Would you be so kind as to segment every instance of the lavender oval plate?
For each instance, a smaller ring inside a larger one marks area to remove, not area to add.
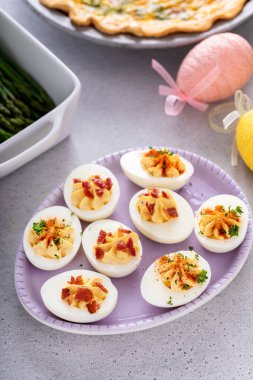
[[[161,325],[178,318],[196,309],[210,300],[224,289],[235,277],[239,272],[246,260],[250,250],[252,239],[252,220],[249,203],[240,188],[231,177],[215,164],[195,154],[181,150],[169,148],[191,161],[195,168],[195,172],[191,180],[184,188],[180,190],[180,194],[188,200],[195,211],[207,198],[220,193],[226,193],[236,195],[245,202],[249,210],[249,224],[247,233],[244,242],[236,249],[228,253],[216,254],[209,252],[199,245],[193,233],[188,239],[183,242],[169,246],[153,242],[139,233],[143,246],[143,258],[140,266],[135,272],[124,278],[112,280],[119,292],[118,304],[112,313],[104,319],[98,322],[90,324],[71,323],[56,317],[45,308],[40,295],[40,288],[47,279],[63,271],[80,268],[92,269],[87,260],[81,248],[73,261],[65,267],[56,271],[42,271],[32,266],[24,254],[22,242],[19,243],[15,267],[15,284],[17,294],[22,305],[29,314],[42,323],[57,329],[74,333],[95,335],[116,334],[142,330]],[[165,253],[188,248],[190,245],[209,262],[212,270],[212,276],[209,286],[201,296],[186,305],[170,309],[157,308],[145,302],[141,296],[139,286],[143,274],[150,264],[158,257]],[[120,157],[127,151],[123,151],[98,159],[96,162],[109,168],[118,178],[121,188],[121,197],[117,209],[111,218],[122,222],[135,230],[128,213],[128,204],[131,196],[140,189],[125,177],[120,167]],[[54,189],[38,208],[36,212],[52,205],[63,205],[64,201],[62,192],[63,184]],[[83,223],[84,228],[88,223]]]

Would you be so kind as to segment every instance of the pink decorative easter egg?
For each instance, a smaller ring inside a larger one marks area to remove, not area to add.
[[[183,61],[178,72],[177,79],[177,83],[181,91],[187,94],[205,77],[213,70],[216,65],[219,69],[218,76],[213,83],[194,99],[208,103],[224,99],[234,94],[235,91],[243,87],[253,74],[253,50],[250,44],[242,37],[236,34],[230,33],[223,33],[209,37],[194,47],[187,55]]]

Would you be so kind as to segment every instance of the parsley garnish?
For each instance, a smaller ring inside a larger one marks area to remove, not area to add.
[[[46,222],[45,220],[41,220],[41,221],[37,223],[35,222],[33,223],[33,227],[32,227],[34,231],[35,231],[37,235],[41,235],[39,234],[44,230],[46,226]]]
[[[229,228],[229,234],[231,237],[234,236],[238,236],[239,230],[239,226],[235,225],[234,225],[230,227]]]
[[[57,258],[55,259],[59,259],[60,258],[59,255],[55,254],[53,255]]]
[[[189,246],[189,250],[192,251],[195,249],[191,246]]]
[[[55,245],[59,245],[60,243],[60,237],[58,237],[52,240],[54,241]]]
[[[75,214],[72,210],[71,215],[72,216],[76,215]]]
[[[195,254],[195,259],[198,260],[199,259],[199,255],[197,254]]]
[[[174,154],[173,150],[172,152],[169,152],[169,156],[173,156]]]
[[[202,271],[198,274],[197,278],[197,282],[199,283],[202,283],[206,281],[208,279],[207,272],[206,270],[200,270]]]
[[[188,288],[189,290],[189,285],[185,283],[183,285],[183,289],[187,290]]]
[[[235,209],[231,209],[231,206],[229,206],[228,211],[230,214],[231,212],[235,214],[235,216],[239,217],[243,212],[243,211],[241,206],[237,206]]]
[[[173,297],[169,297],[169,300],[167,302],[168,305],[173,305],[172,298]]]

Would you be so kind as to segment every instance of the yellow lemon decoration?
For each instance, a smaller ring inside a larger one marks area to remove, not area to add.
[[[242,158],[247,166],[253,171],[253,110],[251,110],[241,116],[238,122],[236,130],[236,139],[237,147]]]

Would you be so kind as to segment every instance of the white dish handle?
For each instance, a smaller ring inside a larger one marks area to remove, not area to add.
[[[33,134],[36,134],[36,131],[42,130],[48,125],[52,126],[49,132],[40,140],[13,157],[1,163],[0,164],[0,178],[15,170],[26,163],[53,146],[56,142],[60,140],[59,136],[61,131],[60,126],[61,126],[64,113],[63,109],[62,112],[55,112],[48,114],[48,117],[44,117],[35,122]],[[16,141],[14,148],[15,150],[15,146],[18,145],[19,141]],[[29,134],[26,138],[29,139]]]

